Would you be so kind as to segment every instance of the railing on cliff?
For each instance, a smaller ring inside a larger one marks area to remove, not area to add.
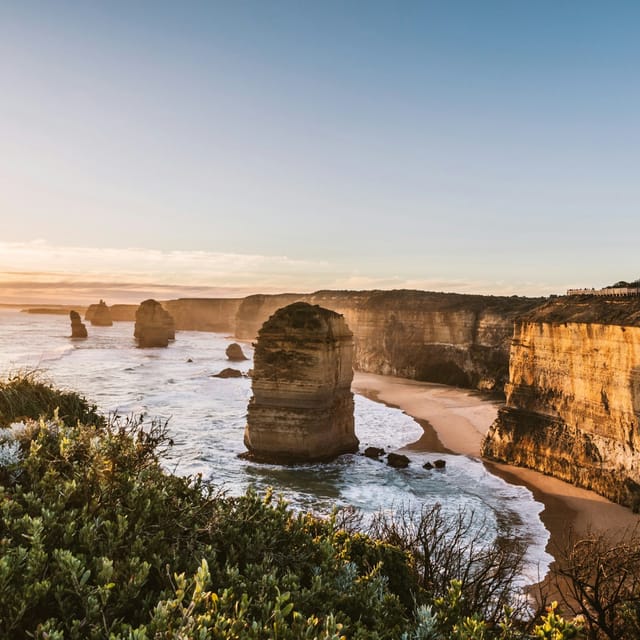
[[[617,297],[640,296],[640,287],[608,287],[610,288],[597,289],[567,289],[567,296],[582,295]]]

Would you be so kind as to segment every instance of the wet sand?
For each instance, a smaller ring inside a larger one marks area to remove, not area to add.
[[[479,458],[482,439],[496,417],[500,402],[490,400],[476,392],[393,377],[356,372],[352,387],[355,392],[401,409],[420,423],[425,432],[424,437],[406,448],[415,450],[458,453]],[[540,517],[551,536],[546,550],[553,555],[555,549],[561,547],[571,529],[580,534],[589,530],[603,532],[614,538],[622,532],[640,524],[640,516],[592,492],[529,469],[485,461],[487,469],[511,483],[525,486],[531,490],[536,500],[546,505]]]

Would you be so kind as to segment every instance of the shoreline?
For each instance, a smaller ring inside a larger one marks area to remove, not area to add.
[[[640,515],[595,493],[533,470],[483,459],[480,454],[482,440],[497,415],[497,409],[503,402],[488,399],[476,391],[388,376],[355,372],[352,386],[355,393],[402,410],[422,426],[425,434],[416,442],[403,448],[408,451],[414,450],[467,455],[481,460],[489,471],[511,484],[526,486],[532,493],[534,499],[545,506],[540,517],[550,536],[545,550],[555,556],[554,549],[561,548],[568,532],[572,530],[581,535],[589,531],[605,533],[614,539],[624,531],[640,524]]]

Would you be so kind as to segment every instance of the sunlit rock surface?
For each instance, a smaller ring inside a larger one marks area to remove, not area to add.
[[[175,339],[175,325],[172,317],[157,300],[149,299],[141,303],[136,313],[134,336],[136,339],[139,347],[145,348],[150,347],[167,347],[170,340]]]
[[[561,299],[552,302],[515,325],[506,405],[500,412],[483,445],[483,454],[488,457],[535,469],[597,492],[617,502],[637,508],[640,504],[640,317],[640,301],[598,301]]]
[[[85,314],[85,320],[90,322],[94,326],[112,326],[113,322],[110,310],[104,301],[105,300],[100,300],[98,304],[93,304],[89,306]]]
[[[88,333],[85,324],[81,320],[80,314],[72,309],[69,313],[71,325],[71,338],[84,338],[88,337]]]
[[[329,459],[341,454],[358,451],[358,442],[354,430],[354,412],[353,395],[350,389],[352,378],[353,335],[342,316],[325,308],[298,302],[279,310],[265,322],[259,333],[255,348],[252,384],[253,396],[249,404],[244,440],[251,456],[257,459],[276,462],[308,461]]]

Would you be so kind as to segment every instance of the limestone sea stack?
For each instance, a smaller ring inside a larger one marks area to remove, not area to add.
[[[153,347],[167,347],[170,340],[175,339],[175,325],[173,319],[169,313],[164,309],[160,303],[153,299],[149,299],[142,302],[136,312],[135,321],[134,336],[138,342],[138,346],[142,348]]]
[[[81,317],[78,312],[72,310],[69,312],[71,324],[71,338],[87,338],[88,336],[87,330],[85,324],[81,322]]]
[[[94,326],[112,326],[113,323],[109,307],[105,304],[104,300],[100,300],[98,304],[93,304],[89,306],[85,314],[85,320],[89,321]]]
[[[342,454],[356,452],[359,444],[354,431],[354,406],[351,385],[352,380],[353,336],[342,315],[319,306],[297,301],[277,311],[260,328],[255,348],[252,384],[253,396],[249,402],[244,441],[252,458],[272,462],[293,462],[327,460]]]

